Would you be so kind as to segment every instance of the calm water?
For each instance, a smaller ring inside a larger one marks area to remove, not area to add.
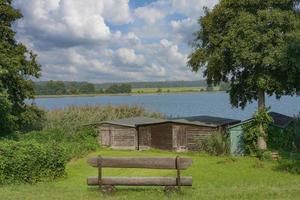
[[[94,105],[98,104],[103,105],[112,104],[110,105],[131,104],[135,104],[143,106],[150,110],[164,113],[168,116],[177,117],[201,115],[208,115],[231,118],[239,119],[243,120],[249,118],[252,114],[256,107],[256,102],[248,105],[244,110],[236,109],[231,107],[228,94],[219,92],[217,93],[192,93],[145,95],[119,96],[109,96],[87,97],[77,97],[55,98],[43,98],[35,100],[36,104],[44,108],[48,109],[63,108],[72,105]],[[276,100],[273,96],[272,97],[267,98],[267,105],[271,106],[271,110],[288,115],[297,115],[300,111],[300,97],[284,97],[280,100]]]

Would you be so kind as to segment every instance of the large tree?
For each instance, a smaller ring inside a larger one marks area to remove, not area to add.
[[[204,75],[207,79],[208,83],[218,84],[222,82],[230,82],[230,87],[229,91],[231,104],[236,107],[240,107],[244,108],[248,103],[254,100],[258,101],[259,110],[265,108],[265,94],[274,95],[279,98],[284,95],[293,95],[300,91],[300,27],[299,0],[220,0],[219,4],[211,10],[206,9],[205,15],[199,19],[200,29],[196,34],[193,53],[189,55],[188,65],[193,71],[197,71],[204,67]]]
[[[4,133],[23,128],[28,124],[30,119],[37,118],[41,113],[34,107],[25,104],[25,100],[34,98],[34,89],[32,79],[33,77],[38,78],[40,74],[40,66],[36,61],[36,55],[29,51],[27,49],[23,44],[18,43],[15,39],[15,33],[12,28],[14,22],[22,17],[20,12],[12,7],[12,0],[0,0],[0,108],[0,121],[0,135]]]

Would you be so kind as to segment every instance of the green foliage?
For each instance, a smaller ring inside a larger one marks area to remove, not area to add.
[[[66,94],[66,90],[64,82],[60,81],[53,81],[51,80],[46,83],[46,89],[45,87],[46,91],[44,91],[48,94],[53,95],[58,94],[56,95]]]
[[[65,170],[66,163],[72,159],[84,156],[89,152],[94,151],[99,147],[95,137],[95,131],[91,128],[83,128],[72,134],[67,134],[60,130],[43,131],[37,132],[32,132],[25,134],[19,135],[19,141],[0,141],[0,184],[21,183],[34,183],[45,180],[52,180],[66,175]]]
[[[294,174],[296,174],[300,175],[300,154],[298,153],[292,153],[282,152],[282,154],[283,158],[278,161],[278,165],[277,168],[278,170]]]
[[[258,149],[256,152],[256,155],[255,156],[260,160],[270,160],[268,161],[272,160],[272,152],[267,150],[262,150]]]
[[[277,168],[282,171],[288,172],[294,174],[300,174],[300,162],[295,160],[285,159],[283,159],[279,161],[279,164]]]
[[[115,84],[108,87],[105,91],[105,93],[112,94],[130,93],[131,93],[132,87],[131,89],[131,84],[127,84],[123,83],[125,84]]]
[[[95,87],[94,84],[90,83],[82,83],[81,85],[80,83],[79,91],[77,91],[81,94],[94,94],[96,90],[95,91]]]
[[[258,90],[264,91],[270,95],[275,94],[278,98],[284,95],[290,95],[295,94],[300,91],[300,60],[299,56],[300,48],[300,19],[299,10],[294,7],[300,2],[296,0],[222,0],[211,10],[205,9],[205,15],[199,19],[200,29],[196,34],[194,45],[194,52],[189,56],[188,65],[192,70],[198,72],[201,68],[205,68],[204,73],[208,83],[219,84],[222,82],[230,82],[230,87],[229,91],[231,103],[234,106],[244,108],[247,103],[259,99]]]
[[[35,141],[41,144],[55,143],[55,144],[63,147],[64,149],[67,160],[84,156],[89,152],[94,151],[98,148],[98,144],[96,140],[96,135],[94,129],[90,127],[86,127],[78,130],[78,131],[72,133],[65,133],[64,131],[57,129],[47,131],[31,132],[27,134],[19,136],[21,141]]]
[[[7,93],[1,93],[0,91],[0,137],[12,132],[14,129],[13,127],[15,126],[16,118],[16,117],[12,115],[12,105],[8,98],[8,97]]]
[[[230,143],[228,137],[224,134],[220,132],[215,132],[210,136],[204,139],[199,141],[198,145],[199,147],[199,151],[205,152],[211,154],[209,155],[223,156],[229,154],[230,150]]]
[[[20,43],[17,43],[15,39],[15,32],[11,29],[14,22],[22,17],[20,12],[12,7],[12,2],[8,0],[1,0],[0,3],[0,51],[0,99],[1,109],[1,118],[4,118],[0,128],[0,134],[9,134],[16,130],[19,130],[23,128],[22,120],[22,115],[28,115],[28,106],[24,104],[25,99],[32,99],[34,96],[34,90],[32,78],[38,78],[40,74],[40,66],[36,61],[36,55],[32,52],[27,50],[25,46]]]
[[[294,143],[297,150],[298,151],[300,152],[300,116],[296,118],[293,124],[294,129],[295,133],[294,138]]]
[[[243,125],[244,133],[243,137],[245,146],[245,150],[247,154],[253,155],[257,155],[261,153],[262,153],[259,148],[257,143],[259,137],[262,137],[266,139],[268,136],[265,134],[268,132],[269,124],[273,122],[272,118],[268,115],[267,110],[268,109],[259,109],[261,110],[255,112],[251,121],[248,122]]]
[[[65,167],[67,159],[64,148],[61,146],[53,142],[53,143],[42,144],[34,141],[22,141],[18,142],[14,141],[0,141],[0,184],[19,183],[35,183],[42,180],[51,180],[65,175]]]
[[[20,120],[21,127],[21,131],[23,132],[27,132],[41,130],[43,129],[46,122],[46,112],[43,110],[34,105],[28,106],[30,105],[26,105],[25,110],[21,115],[19,120]]]
[[[295,141],[295,137],[296,131],[295,131],[293,126],[287,127],[286,129],[282,129],[272,126],[270,126],[268,133],[268,138],[267,145],[268,143],[268,148],[274,150],[279,150],[292,151],[296,150]]]

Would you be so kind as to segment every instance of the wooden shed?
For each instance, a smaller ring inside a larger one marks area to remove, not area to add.
[[[116,149],[145,150],[151,148],[176,151],[195,150],[197,149],[199,140],[204,138],[219,130],[225,132],[226,127],[241,122],[238,120],[207,116],[197,116],[195,117],[191,117],[171,119],[163,120],[165,119],[157,119],[142,117],[122,119],[113,121],[102,122],[96,126],[99,134],[99,141],[103,146],[107,146]]]
[[[229,126],[228,133],[229,131],[231,146],[230,144],[231,154],[234,155],[243,155],[245,152],[244,144],[243,139],[244,131],[243,126],[248,123],[252,122],[252,118],[230,127]],[[291,126],[293,121],[294,121],[294,118],[278,113],[274,112],[268,112],[269,116],[273,119],[273,124],[272,122],[269,126],[269,130],[270,132],[274,132],[282,134],[284,134],[285,130]],[[276,140],[276,136],[270,135],[269,134],[269,139],[272,140]]]

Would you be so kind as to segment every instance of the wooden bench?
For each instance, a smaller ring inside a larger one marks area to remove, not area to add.
[[[180,177],[180,170],[185,170],[192,164],[192,160],[189,158],[182,158],[178,156],[176,158],[148,157],[103,157],[99,156],[88,159],[88,163],[92,166],[98,168],[98,176],[94,177],[88,177],[87,182],[88,186],[98,186],[104,192],[112,192],[116,191],[115,186],[165,186],[165,190],[168,191],[180,190],[180,186],[192,186],[192,177]],[[102,168],[135,168],[158,169],[173,169],[177,171],[177,177],[102,177]]]

